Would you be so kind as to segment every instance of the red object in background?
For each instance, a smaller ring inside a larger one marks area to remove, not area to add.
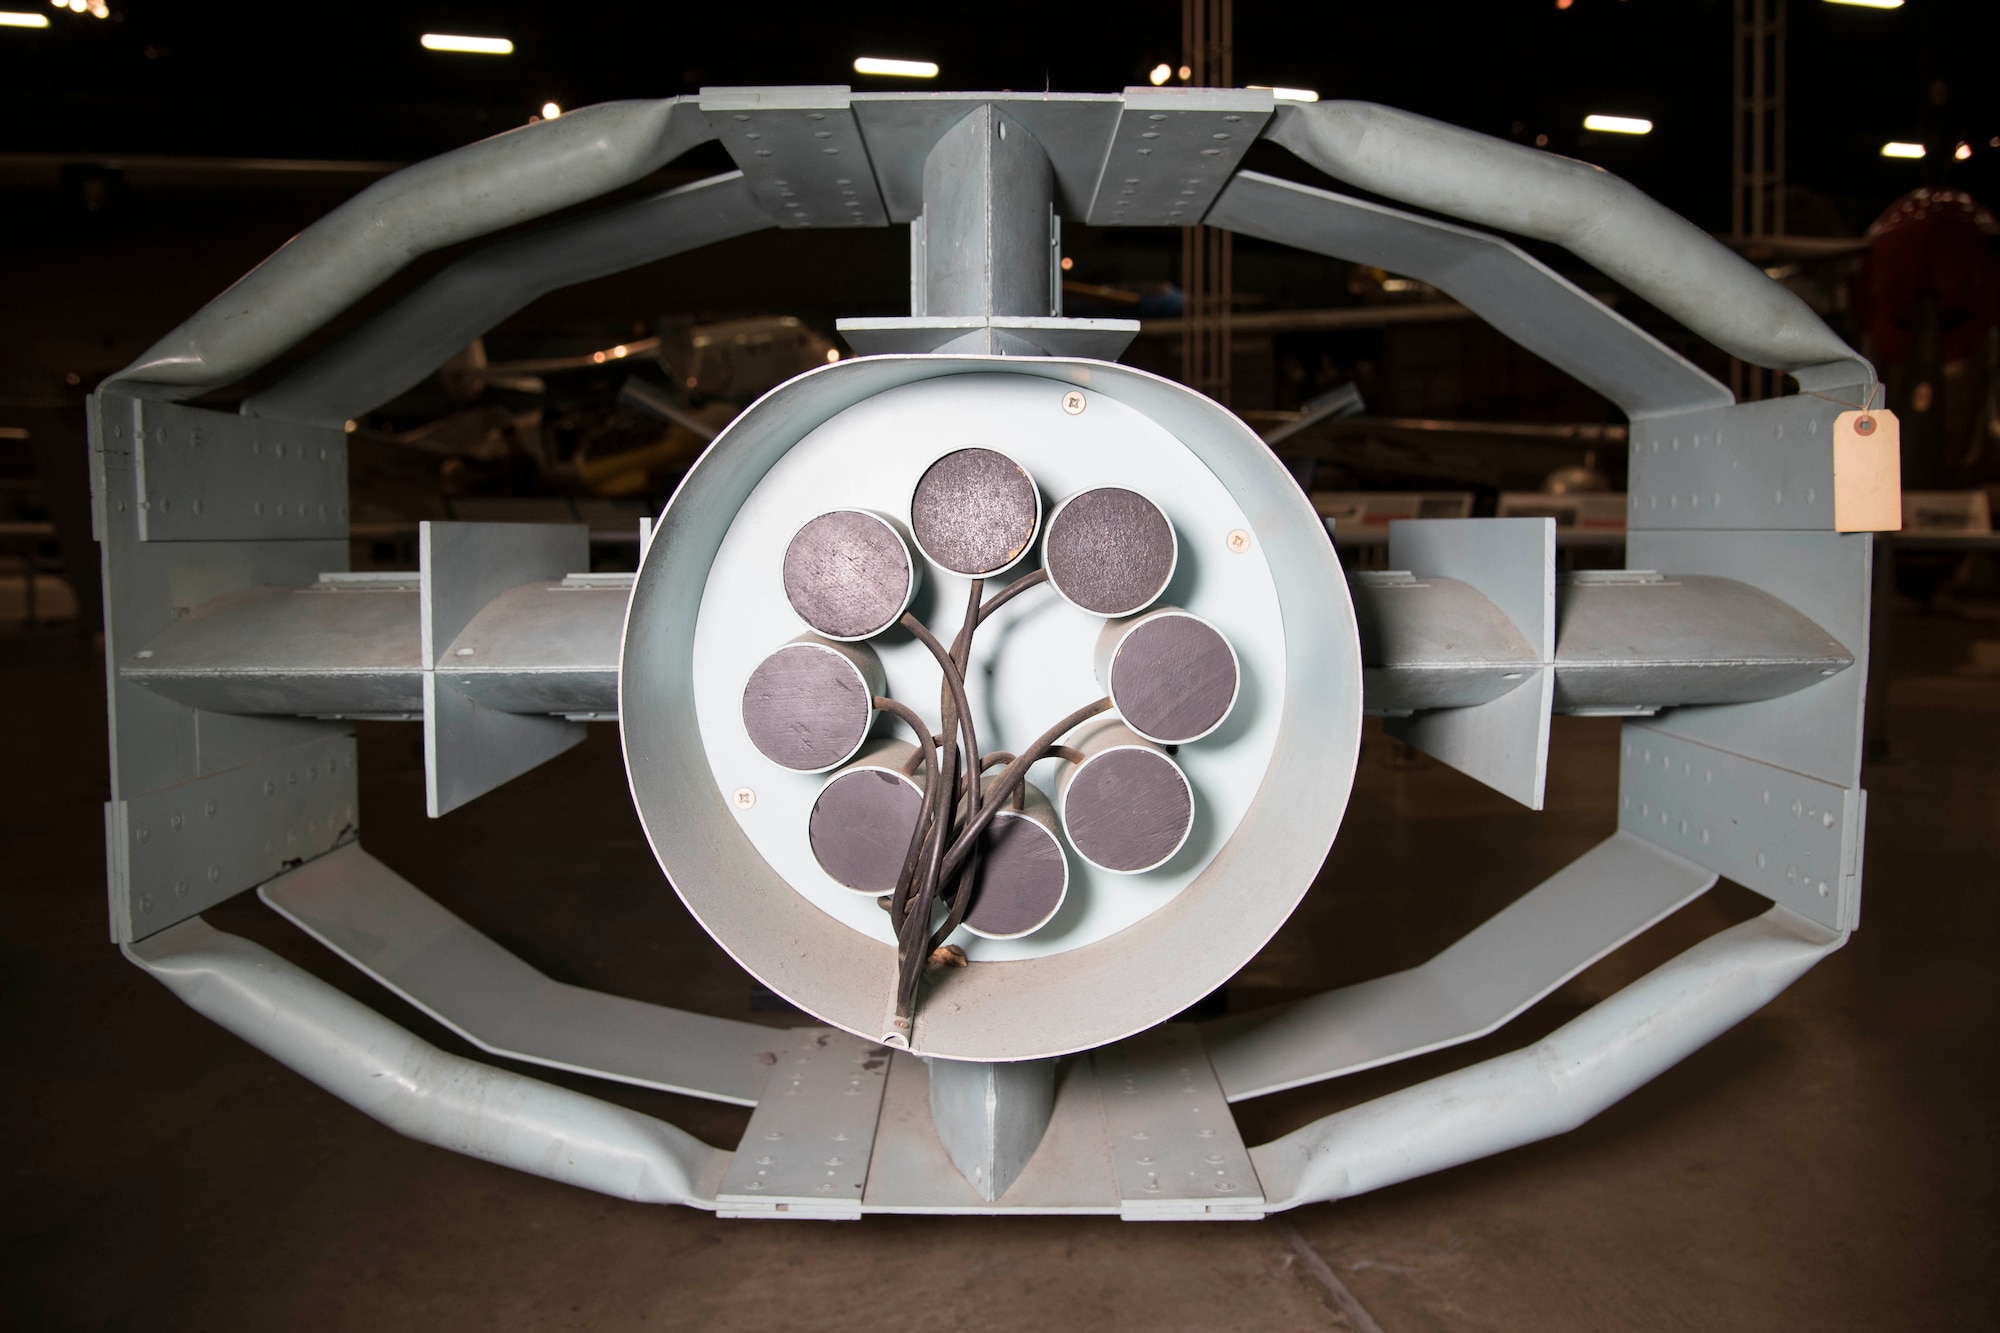
[[[1896,365],[1908,361],[1926,296],[1935,301],[1943,362],[1961,360],[1974,350],[2000,314],[2000,271],[1993,248],[2000,224],[1967,193],[1951,190],[1918,189],[1893,204],[1869,227],[1870,257],[1864,287],[1865,313],[1876,360]]]

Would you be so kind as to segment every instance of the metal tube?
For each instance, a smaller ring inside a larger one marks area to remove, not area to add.
[[[143,396],[185,399],[234,383],[298,342],[421,254],[559,211],[639,180],[713,135],[697,108],[666,100],[605,103],[504,133],[422,162],[382,179],[315,223],[108,381]]]
[[[1279,105],[1264,135],[1341,180],[1394,200],[1564,246],[1720,348],[1747,361],[1793,372],[1808,389],[1873,381],[1873,368],[1828,328],[1803,301],[1723,245],[1621,179],[1589,165],[1378,105],[1343,101]]]
[[[603,1101],[445,1053],[256,943],[215,930],[197,916],[125,949],[125,954],[193,1008],[343,1101],[408,1137],[544,1177],[633,1201],[713,1207],[713,1193],[731,1154],[707,1146],[674,1126]]]
[[[1623,989],[1534,1045],[1329,1116],[1252,1150],[1252,1158],[1273,1210],[1361,1194],[1575,1129],[1756,1011],[1846,940],[1776,906],[1762,916],[1715,935]]]

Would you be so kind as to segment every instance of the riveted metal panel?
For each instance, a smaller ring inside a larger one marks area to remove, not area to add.
[[[1092,225],[1189,225],[1201,221],[1272,114],[1275,100],[1269,91],[1225,89],[1164,89],[1138,87],[1125,89],[1124,103],[1103,164],[1086,220]]]
[[[791,1044],[780,1053],[717,1196],[719,1216],[794,1216],[835,1219],[859,1218],[891,1054],[887,1048],[832,1029],[804,1028],[793,1030]]]
[[[848,88],[839,86],[779,88],[703,88],[699,105],[712,130],[741,170],[759,204],[780,228],[883,226],[889,222],[858,125],[850,106]]]
[[[1263,1216],[1264,1200],[1259,1181],[1197,1032],[1191,1025],[1169,1023],[1093,1053],[1123,1217],[1130,1221],[1240,1217],[1254,1219]]]
[[[344,538],[349,532],[345,434],[338,428],[257,419],[152,400],[139,400],[136,405],[138,524],[140,541],[278,540]]]
[[[115,939],[140,940],[325,852],[353,836],[358,822],[356,758],[353,736],[344,734],[268,754],[254,762],[107,804],[110,901]]]
[[[1852,930],[1858,915],[1862,793],[1719,749],[1678,738],[1651,726],[1627,723],[1622,732],[1619,827],[1710,868],[1830,930]]]
[[[1867,386],[1831,390],[1828,395],[1802,394],[1727,407],[1640,417],[1631,422],[1627,525],[1631,529],[1776,529],[1833,531],[1834,524],[1832,421],[1838,414],[1867,400]]]

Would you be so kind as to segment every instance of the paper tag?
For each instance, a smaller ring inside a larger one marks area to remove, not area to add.
[[[1900,436],[1898,419],[1888,410],[1850,410],[1837,415],[1833,424],[1834,526],[1838,532],[1899,531],[1902,526],[1900,475]]]

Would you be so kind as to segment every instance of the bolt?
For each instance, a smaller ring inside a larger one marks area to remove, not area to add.
[[[1063,410],[1070,415],[1078,415],[1084,412],[1087,406],[1087,397],[1080,391],[1073,390],[1066,393],[1062,400]]]
[[[1250,534],[1246,530],[1239,529],[1230,531],[1225,542],[1232,553],[1241,554],[1247,552],[1251,544]]]
[[[756,795],[753,789],[746,787],[740,787],[734,791],[731,798],[734,804],[738,809],[745,810],[751,809],[756,803]]]

